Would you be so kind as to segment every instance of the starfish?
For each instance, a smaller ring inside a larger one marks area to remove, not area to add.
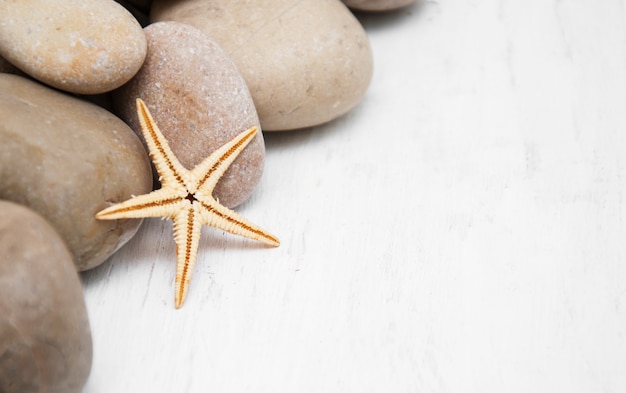
[[[162,187],[147,194],[135,196],[128,200],[100,211],[96,215],[96,219],[107,220],[129,218],[160,217],[173,219],[173,223],[177,257],[175,287],[175,308],[180,308],[185,298],[191,275],[196,259],[202,224],[221,229],[228,232],[275,246],[279,245],[278,239],[242,217],[232,210],[220,204],[218,200],[212,196],[213,189],[226,170],[257,133],[257,127],[252,127],[243,132],[214,152],[191,171],[183,167],[171,150],[164,136],[158,128],[147,107],[141,99],[137,99],[137,110],[143,135],[148,146],[150,156],[157,170]]]

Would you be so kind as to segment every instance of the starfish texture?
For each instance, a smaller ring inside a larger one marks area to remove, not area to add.
[[[175,307],[179,309],[185,298],[191,275],[196,259],[202,224],[212,226],[237,235],[260,241],[273,246],[279,246],[278,239],[221,204],[211,194],[221,176],[257,133],[257,128],[253,127],[243,132],[214,152],[191,171],[183,167],[171,150],[165,138],[158,128],[142,99],[137,99],[137,110],[143,135],[147,143],[152,160],[160,177],[162,187],[148,194],[133,197],[126,201],[103,210],[96,214],[96,218],[104,220],[127,218],[160,217],[173,219],[177,259],[175,287]]]

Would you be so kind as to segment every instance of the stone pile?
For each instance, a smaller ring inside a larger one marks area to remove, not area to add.
[[[91,337],[78,272],[100,265],[132,237],[139,228],[141,220],[97,221],[94,214],[107,207],[153,189],[153,172],[140,136],[134,101],[142,97],[184,167],[192,168],[225,142],[252,125],[267,131],[286,131],[315,126],[336,119],[358,104],[367,90],[373,71],[372,53],[365,32],[350,10],[385,11],[408,5],[415,0],[163,0],[112,1],[106,0],[0,1],[0,200],[0,242],[0,386],[0,391],[79,392],[91,368]],[[214,194],[225,206],[236,207],[250,196],[262,175],[265,150],[260,132],[221,179]]]

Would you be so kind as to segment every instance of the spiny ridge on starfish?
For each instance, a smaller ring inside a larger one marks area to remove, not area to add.
[[[183,167],[171,150],[164,136],[158,128],[147,107],[141,99],[137,99],[137,110],[143,135],[148,147],[150,156],[159,175],[162,187],[148,194],[133,197],[126,201],[103,210],[96,214],[96,218],[104,220],[127,218],[160,217],[173,219],[177,258],[175,290],[175,306],[179,309],[185,298],[192,270],[195,264],[202,225],[208,225],[228,232],[275,246],[279,245],[278,239],[230,209],[220,204],[212,195],[213,190],[222,175],[258,132],[257,127],[252,127],[243,132],[214,152],[191,171]]]

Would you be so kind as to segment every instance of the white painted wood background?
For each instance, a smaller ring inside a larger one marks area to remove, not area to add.
[[[181,310],[173,309],[174,245],[169,221],[148,220],[134,239],[107,263],[83,276],[94,341],[94,364],[85,392],[622,392],[626,392],[626,11],[623,0],[436,0],[391,14],[361,16],[375,55],[375,75],[364,102],[352,112],[331,124],[297,132],[267,135],[267,161],[263,180],[250,201],[237,210],[281,238],[283,244],[276,250],[205,228],[187,300]]]

